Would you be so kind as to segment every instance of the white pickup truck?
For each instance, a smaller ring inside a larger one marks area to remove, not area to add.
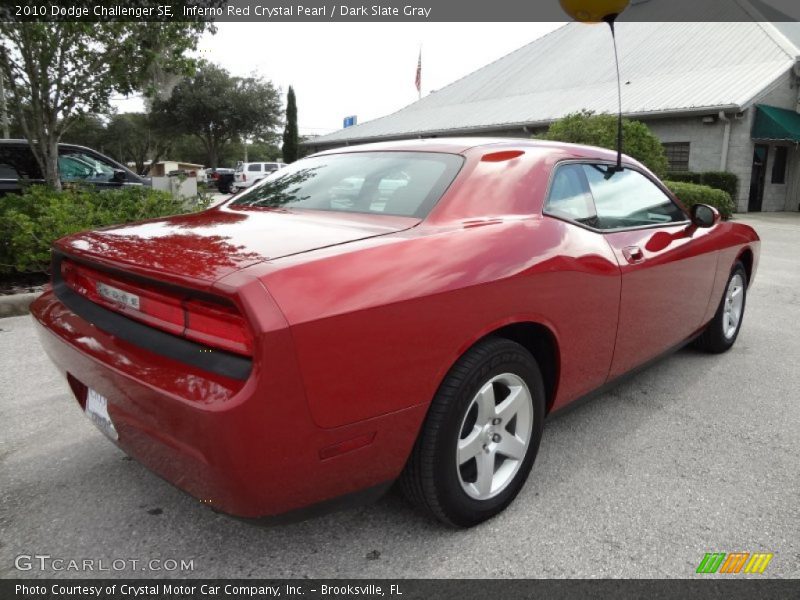
[[[233,187],[238,191],[249,187],[281,168],[287,165],[281,162],[242,162],[237,165],[234,175]]]

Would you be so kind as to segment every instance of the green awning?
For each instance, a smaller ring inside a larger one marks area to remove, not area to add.
[[[758,105],[752,131],[752,138],[756,140],[788,141],[800,143],[800,114],[794,111],[766,105]]]

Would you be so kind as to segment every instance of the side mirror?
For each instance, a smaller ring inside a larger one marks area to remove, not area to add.
[[[115,169],[113,174],[112,181],[116,183],[124,183],[127,179],[127,174],[124,170],[120,169]]]
[[[691,209],[691,218],[694,225],[699,228],[710,228],[719,222],[721,217],[719,211],[715,208],[705,204],[694,204]]]

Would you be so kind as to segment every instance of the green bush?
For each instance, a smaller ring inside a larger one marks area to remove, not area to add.
[[[718,209],[724,219],[729,219],[735,208],[735,204],[731,197],[727,192],[707,186],[684,182],[668,181],[664,181],[665,185],[676,195],[687,208],[699,203],[711,205]]]
[[[59,192],[45,186],[37,185],[27,188],[22,195],[8,195],[0,201],[0,273],[14,273],[47,272],[50,264],[50,247],[54,241],[66,235],[85,230],[187,212],[186,202],[168,193],[138,186],[131,186],[113,190],[99,191],[92,187],[71,187]],[[201,202],[195,208],[204,208],[205,204]]]
[[[727,192],[733,200],[738,199],[739,183],[738,177],[734,173],[719,171],[710,171],[701,173],[702,179],[702,184],[714,188]]]
[[[706,172],[668,172],[666,176],[670,181],[685,182],[708,186],[717,189],[727,192],[733,199],[737,199],[738,195],[739,181],[737,176],[733,173],[721,171],[708,171]]]
[[[590,111],[581,111],[567,116],[551,124],[547,131],[538,137],[541,139],[591,145],[616,150],[617,144],[617,116],[608,114],[595,114]],[[660,178],[667,174],[668,162],[661,142],[644,123],[623,118],[623,152],[645,165]]]
[[[685,171],[676,171],[678,172],[668,171],[665,178],[671,181],[678,182],[692,183],[698,185],[703,185],[702,174],[697,172]]]

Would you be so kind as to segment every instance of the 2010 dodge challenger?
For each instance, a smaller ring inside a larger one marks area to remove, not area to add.
[[[242,517],[271,516],[345,497],[382,491],[396,480],[414,505],[449,525],[470,527],[502,511],[520,491],[532,467],[546,416],[689,341],[710,352],[723,352],[733,346],[742,323],[746,294],[757,267],[760,241],[750,226],[722,220],[715,208],[696,204],[689,212],[642,164],[601,149],[540,141],[481,139],[432,139],[367,145],[324,152],[296,162],[219,207],[197,213],[76,234],[55,243],[51,287],[31,307],[43,346],[64,375],[82,410],[126,452],[169,481],[218,510]]]

